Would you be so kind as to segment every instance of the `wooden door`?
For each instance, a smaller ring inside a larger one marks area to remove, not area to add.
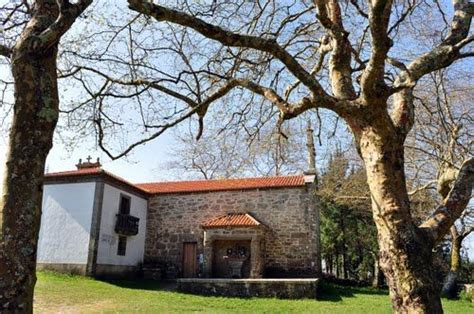
[[[183,244],[183,278],[193,278],[197,277],[197,243],[195,242],[186,242],[184,243]]]

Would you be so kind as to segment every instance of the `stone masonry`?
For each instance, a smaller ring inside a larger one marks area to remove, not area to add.
[[[311,200],[309,189],[310,185],[305,186],[242,190],[162,194],[150,196],[147,220],[147,229],[145,249],[145,263],[149,263],[161,265],[164,275],[168,278],[182,277],[183,242],[197,242],[197,255],[204,254],[204,231],[200,226],[206,220],[231,213],[249,213],[266,226],[264,246],[260,248],[263,262],[263,277],[307,277],[314,276],[316,272],[317,244],[317,208]],[[207,276],[202,265],[199,275],[203,277]]]

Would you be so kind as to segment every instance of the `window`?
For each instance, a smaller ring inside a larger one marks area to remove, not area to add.
[[[119,236],[118,241],[117,255],[124,256],[126,255],[127,237],[125,236]]]
[[[130,213],[130,209],[131,201],[130,197],[123,195],[121,195],[120,203],[119,208],[119,214],[124,215],[129,215]]]

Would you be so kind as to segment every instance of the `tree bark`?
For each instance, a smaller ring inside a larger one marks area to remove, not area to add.
[[[451,244],[451,252],[450,269],[443,285],[442,292],[443,295],[449,298],[457,298],[457,291],[458,275],[460,267],[461,259],[460,253],[461,249],[461,246],[463,238],[458,233],[455,226],[451,226],[451,237],[452,235]]]
[[[358,121],[367,121],[361,124],[349,123],[356,137],[358,147],[365,164],[369,187],[371,192],[373,213],[378,232],[378,240],[380,248],[380,263],[389,286],[393,309],[398,313],[443,313],[439,295],[440,290],[434,276],[432,249],[433,245],[425,234],[415,224],[411,217],[409,201],[405,183],[403,137],[399,136],[386,114],[381,112],[375,113],[378,117],[373,120],[369,111],[364,118],[359,117]]]
[[[380,266],[378,254],[374,254],[374,271],[372,281],[372,287],[377,288],[381,288],[383,285],[383,280],[384,276]]]
[[[46,157],[52,146],[53,135],[59,112],[59,102],[57,82],[57,67],[56,63],[59,41],[63,34],[69,29],[76,19],[90,4],[93,0],[81,0],[72,5],[67,1],[39,0],[34,3],[33,14],[15,45],[11,50],[11,64],[14,81],[14,103],[13,122],[11,127],[5,177],[3,183],[3,194],[0,203],[0,313],[31,313],[33,309],[33,293],[36,280],[36,266],[37,244],[41,214],[43,180]]]
[[[13,121],[10,136],[6,175],[4,183],[4,195],[1,203],[2,217],[2,233],[0,247],[0,303],[6,312],[11,311],[32,312],[33,291],[36,280],[35,274],[37,241],[40,223],[43,179],[46,157],[52,145],[53,134],[58,117],[58,100],[56,65],[57,46],[52,47],[40,54],[32,54],[25,51],[20,42],[13,55],[12,70],[15,83],[15,107]]]
[[[333,275],[333,260],[332,255],[328,255],[326,258],[326,272],[330,274],[331,275]]]

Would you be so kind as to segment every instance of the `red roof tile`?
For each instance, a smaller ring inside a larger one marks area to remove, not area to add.
[[[77,170],[66,171],[50,173],[45,174],[46,179],[47,178],[52,177],[73,176],[77,176],[93,174],[99,174],[103,172],[104,171],[102,168],[98,167],[93,167],[95,168],[85,168]]]
[[[105,170],[100,167],[95,167],[91,168],[84,168],[76,170],[48,173],[45,174],[45,182],[54,182],[59,179],[60,180],[68,179],[83,176],[104,176],[114,181],[129,187],[146,195],[150,193],[147,191],[124,179]]]
[[[304,184],[304,177],[301,175],[297,175],[293,176],[269,177],[251,178],[229,179],[207,180],[184,181],[164,182],[147,183],[137,184],[136,186],[145,190],[153,194],[182,193],[199,192],[234,190],[240,190],[264,188],[294,187],[303,186]]]
[[[236,227],[251,227],[262,226],[262,224],[257,220],[249,214],[245,213],[238,213],[234,214],[229,214],[215,218],[205,221],[202,225],[203,228],[212,228],[231,227],[229,226]]]
[[[304,185],[304,176],[300,175],[273,177],[242,178],[236,179],[195,180],[191,181],[156,182],[148,183],[134,184],[99,167],[85,168],[77,170],[49,173],[45,174],[45,181],[82,176],[105,175],[130,186],[150,194],[160,194],[181,193],[202,192],[223,191],[232,190],[243,190],[265,188],[298,187]]]

